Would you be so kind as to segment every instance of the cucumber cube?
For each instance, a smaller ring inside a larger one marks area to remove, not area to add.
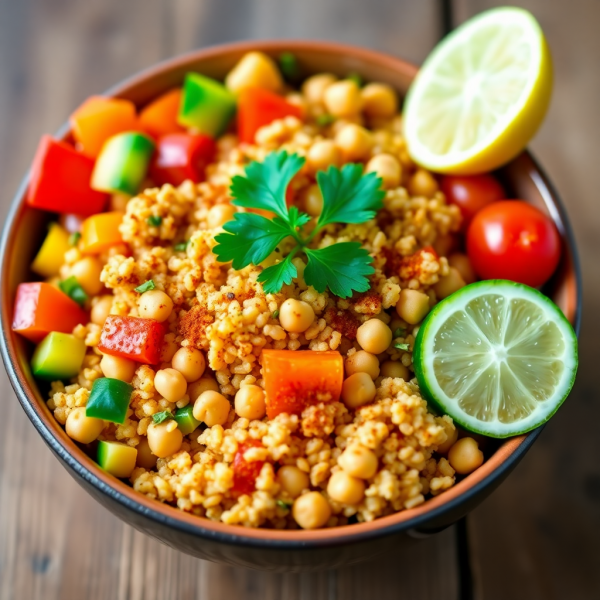
[[[98,451],[97,455],[98,463],[104,470],[118,478],[128,478],[136,467],[137,449],[122,443],[106,441],[100,441],[98,445]]]
[[[31,363],[33,374],[39,378],[52,381],[70,379],[79,373],[86,351],[86,347],[83,340],[73,335],[59,332],[50,332],[40,343],[34,352]]]

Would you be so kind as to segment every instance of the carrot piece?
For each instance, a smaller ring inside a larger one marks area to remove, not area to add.
[[[251,494],[255,489],[257,479],[265,462],[265,460],[249,462],[245,460],[244,455],[247,450],[254,447],[262,447],[261,441],[251,439],[240,444],[235,455],[232,468],[234,473],[232,489],[234,493],[241,494]]]
[[[267,416],[273,418],[283,412],[299,415],[308,406],[323,402],[337,401],[341,394],[343,379],[343,358],[338,351],[309,351],[273,350],[267,349],[262,352],[263,375],[265,384]]]
[[[82,252],[88,254],[98,254],[113,246],[117,245],[123,242],[119,227],[122,221],[123,213],[118,211],[114,211],[91,216],[84,221],[82,225]]]
[[[165,327],[160,323],[152,319],[148,319],[115,315],[109,315],[104,324],[98,349],[104,353],[129,359],[146,364],[157,364],[160,360],[161,347],[165,333]]]
[[[128,131],[134,131],[139,129],[139,123],[136,113],[136,106],[128,100],[107,98],[99,96],[91,96],[69,117],[74,137],[80,146],[81,152],[89,157],[96,158],[99,154],[105,141],[116,134]]]
[[[182,88],[175,88],[163,94],[142,109],[139,116],[140,125],[145,132],[156,138],[165,135],[175,133],[185,132],[185,129],[178,123],[177,119],[182,96]]]

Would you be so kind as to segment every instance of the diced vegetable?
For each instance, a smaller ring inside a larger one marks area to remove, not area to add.
[[[92,96],[85,101],[73,114],[70,118],[73,136],[78,143],[82,153],[93,158],[98,156],[104,143],[112,136],[127,131],[136,131],[139,127],[135,106],[130,100],[107,98],[99,96]]]
[[[94,189],[109,192],[122,192],[132,195],[137,193],[140,185],[146,176],[150,160],[155,146],[153,140],[144,134],[135,132],[126,132],[111,137],[104,145],[99,155],[93,172],[91,185]]]
[[[260,88],[275,92],[279,92],[283,86],[283,82],[281,74],[278,69],[276,64],[272,58],[262,52],[255,51],[246,53],[229,73],[225,80],[225,84],[228,89],[236,94],[245,89],[252,88]]]
[[[216,147],[214,140],[209,136],[202,134],[195,135],[184,133],[176,133],[163,136],[158,140],[156,152],[150,168],[150,176],[156,184],[161,185],[168,183],[177,186],[187,179],[197,183],[203,180],[205,168],[214,158]]]
[[[96,214],[87,218],[82,225],[82,252],[88,254],[98,254],[107,250],[112,246],[118,245],[123,242],[119,228],[124,214],[118,211]]]
[[[282,97],[263,89],[254,88],[241,91],[238,101],[238,133],[240,141],[251,144],[255,142],[255,134],[259,129],[275,120],[290,116],[302,118],[302,110],[297,106],[291,104]]]
[[[32,271],[44,277],[50,278],[57,275],[64,261],[64,255],[66,251],[70,249],[69,236],[68,232],[57,223],[54,222],[49,224],[47,235],[31,266]]]
[[[279,67],[285,79],[292,84],[297,84],[301,77],[301,69],[296,55],[291,52],[284,52],[279,57]]]
[[[53,140],[50,136],[46,135],[41,138],[31,167],[29,188],[27,195],[27,203],[31,206],[39,209],[62,213],[73,213],[87,215],[95,214],[103,211],[108,198],[106,194],[91,188],[90,184],[94,165],[94,160],[76,151],[73,147],[66,143]]]
[[[155,285],[154,281],[151,279],[133,289],[137,292],[141,294],[155,289]]]
[[[246,451],[254,447],[262,447],[261,441],[256,440],[249,440],[240,444],[234,457],[233,466],[234,475],[233,480],[233,486],[232,490],[236,493],[241,494],[250,494],[255,490],[256,484],[256,480],[260,473],[265,461],[263,460],[249,462],[245,460],[244,455]]]
[[[178,116],[182,95],[182,88],[177,88],[169,91],[160,96],[141,110],[139,117],[140,124],[143,130],[150,135],[156,138],[161,136],[185,131],[183,127],[178,123]]]
[[[86,416],[101,419],[120,424],[124,423],[133,388],[129,383],[113,378],[103,377],[95,380],[86,407]]]
[[[203,133],[216,138],[227,128],[236,111],[236,97],[219,82],[212,79],[196,73],[187,73],[183,90],[183,96],[178,117],[179,123],[187,127],[192,127]]]
[[[39,342],[51,332],[55,331],[69,333],[79,324],[87,323],[87,315],[78,304],[61,291],[49,284],[44,282],[20,283],[16,293],[12,330],[35,342]]]
[[[299,415],[307,406],[323,402],[337,401],[341,394],[343,379],[343,358],[338,351],[308,351],[269,350],[262,351],[262,358],[266,397],[267,416],[271,419],[283,412]]]
[[[146,364],[157,364],[160,360],[161,347],[165,333],[165,327],[156,320],[131,317],[124,317],[116,315],[109,315],[104,324],[98,349],[104,353],[129,359]]]
[[[59,288],[73,300],[81,306],[83,306],[88,299],[88,296],[74,275],[64,280],[59,283]]]
[[[174,417],[183,435],[187,435],[191,433],[202,423],[193,417],[193,405],[191,404],[183,408],[178,409],[174,415]]]
[[[136,466],[137,454],[137,449],[131,446],[118,442],[114,442],[101,440],[98,444],[98,464],[107,472],[118,478],[128,478],[131,474]]]
[[[86,347],[83,340],[70,334],[53,331],[47,335],[37,347],[33,355],[31,364],[33,374],[39,378],[52,381],[69,379],[77,375],[81,367],[86,351]]]

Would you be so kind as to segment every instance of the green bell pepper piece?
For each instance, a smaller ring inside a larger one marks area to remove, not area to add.
[[[88,299],[88,296],[82,287],[73,275],[65,280],[59,282],[59,288],[72,299],[76,302],[82,307]]]
[[[86,416],[97,418],[120,424],[124,423],[133,387],[129,384],[120,380],[106,377],[97,379],[93,382],[92,390],[87,403],[86,410]]]
[[[97,457],[98,463],[104,470],[118,478],[128,478],[134,469],[136,464],[137,454],[137,449],[122,443],[106,441],[100,441],[98,444],[98,450]]]
[[[173,417],[177,423],[179,428],[183,435],[187,435],[193,432],[193,431],[202,423],[193,417],[193,405],[188,405],[188,406],[178,409]]]
[[[33,373],[36,377],[47,380],[60,380],[69,379],[77,375],[81,368],[86,351],[86,347],[83,340],[73,335],[59,332],[50,332],[39,344],[34,352],[31,363]]]
[[[187,73],[183,88],[183,94],[178,117],[179,123],[186,127],[193,127],[201,132],[216,138],[225,130],[236,112],[237,104],[236,97],[220,82],[196,73]]]

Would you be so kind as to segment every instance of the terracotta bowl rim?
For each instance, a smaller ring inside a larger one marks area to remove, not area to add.
[[[443,494],[428,500],[420,506],[368,522],[312,531],[292,530],[253,529],[216,522],[185,513],[174,507],[157,502],[135,491],[127,484],[107,474],[68,437],[58,423],[46,413],[38,403],[19,364],[10,321],[12,303],[6,276],[1,280],[2,330],[0,349],[12,385],[25,412],[46,443],[68,468],[90,485],[126,509],[179,532],[232,545],[289,549],[336,546],[411,531],[418,537],[421,528],[449,511],[456,510],[471,497],[478,494],[512,467],[527,451],[541,432],[541,427],[527,434],[507,440],[484,465]],[[419,70],[416,66],[387,54],[361,47],[329,41],[272,39],[229,43],[206,47],[162,61],[126,79],[109,89],[104,95],[115,96],[143,82],[194,61],[209,59],[220,55],[253,50],[273,51],[293,50],[353,57],[413,76]],[[578,333],[581,319],[581,276],[574,236],[562,203],[555,189],[537,163],[532,161],[547,189],[564,225],[563,237],[571,249],[575,271],[577,301],[574,327]],[[3,230],[0,248],[2,272],[6,273],[14,229],[25,213],[24,199],[29,177],[28,172],[12,201]],[[67,122],[56,133],[57,140],[66,137],[70,130]]]

